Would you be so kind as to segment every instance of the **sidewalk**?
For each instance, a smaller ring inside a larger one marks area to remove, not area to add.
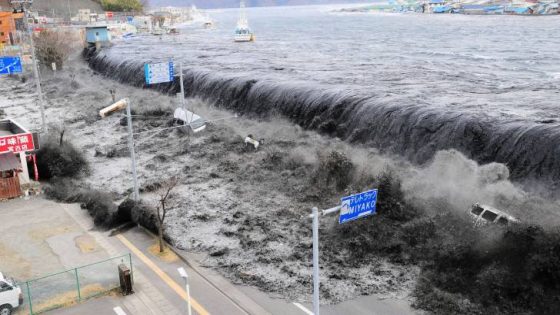
[[[213,281],[219,281],[219,288],[210,282],[203,276],[172,252],[164,257],[158,257],[150,248],[156,246],[156,238],[142,228],[135,228],[110,238],[107,232],[103,232],[91,230],[89,232],[104,249],[109,253],[131,252],[133,256],[134,280],[134,286],[135,294],[123,298],[122,308],[128,314],[185,314],[187,310],[186,305],[186,293],[183,280],[176,269],[182,267],[188,272],[193,314],[216,314],[239,315],[254,314],[265,315],[269,313],[222,278],[214,278]],[[92,229],[92,221],[85,211],[77,211],[71,208],[67,208],[68,214],[81,226],[86,229]],[[220,288],[229,286],[230,290],[224,293]],[[143,307],[151,308],[151,313],[144,311]],[[76,309],[82,315],[79,305]],[[235,295],[235,299],[230,298],[230,294]],[[135,296],[139,301],[134,301]]]
[[[135,293],[124,297],[117,293],[90,299],[74,305],[50,311],[44,314],[80,314],[89,315],[116,314],[113,309],[118,306],[128,315],[186,314],[186,293],[183,280],[176,269],[182,267],[188,271],[193,314],[261,315],[272,314],[309,314],[312,307],[306,303],[299,304],[282,299],[276,299],[254,288],[234,285],[214,270],[200,266],[203,256],[178,250],[162,258],[153,249],[157,239],[142,228],[134,228],[113,237],[107,232],[96,230],[89,215],[76,204],[60,204],[39,198],[27,200],[20,199],[0,203],[0,232],[3,236],[0,240],[0,270],[21,281],[85,265],[131,252]],[[380,300],[373,295],[331,306],[323,305],[320,312],[327,314],[410,314],[414,313],[404,301],[388,299]],[[16,314],[29,314],[25,304]],[[54,286],[57,294],[65,291]]]
[[[75,204],[60,204],[37,197],[28,200],[20,199],[0,202],[0,235],[0,271],[15,278],[20,284],[25,281],[94,263],[131,252],[124,248],[117,248],[109,243],[102,233],[94,230],[92,221],[87,213]],[[96,298],[67,309],[76,314],[84,314],[89,307],[94,311],[102,308],[107,309],[110,305],[120,306],[127,310],[127,314],[181,314],[181,312],[160,293],[154,287],[141,272],[135,269],[134,275],[136,294],[123,297],[116,295]],[[39,305],[43,307],[60,303],[65,304],[77,299],[75,281],[65,281],[68,272],[58,276],[54,276],[38,283],[38,287],[31,290],[34,306]],[[112,265],[108,269],[88,270],[79,281],[107,277],[106,273],[118,280],[117,268]],[[28,297],[24,286],[24,305],[17,309],[17,314],[29,314]],[[48,314],[57,314],[66,310],[52,310]],[[37,295],[41,291],[44,295],[44,299],[40,299]],[[96,276],[95,272],[104,273]],[[133,257],[133,268],[135,262]]]

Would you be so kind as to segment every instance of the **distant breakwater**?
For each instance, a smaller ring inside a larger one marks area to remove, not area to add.
[[[376,147],[382,151],[402,155],[415,163],[428,162],[438,150],[455,148],[481,164],[493,162],[504,163],[510,169],[512,179],[521,182],[530,182],[537,180],[548,185],[551,190],[556,190],[556,184],[560,179],[560,124],[555,121],[536,122],[504,119],[489,117],[483,114],[463,113],[457,110],[447,110],[415,104],[396,104],[384,102],[380,97],[358,95],[350,91],[314,85],[305,85],[287,82],[274,82],[268,79],[229,75],[191,68],[184,70],[184,83],[187,96],[198,97],[214,102],[217,106],[246,115],[261,116],[280,114],[306,129],[310,129],[357,144]],[[84,56],[92,69],[106,76],[124,83],[144,88],[153,88],[165,93],[175,93],[180,90],[178,77],[171,83],[146,86],[144,79],[143,62],[110,59],[103,53],[91,49],[84,51]]]

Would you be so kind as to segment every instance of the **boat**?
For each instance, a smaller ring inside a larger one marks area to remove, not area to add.
[[[255,37],[249,26],[245,11],[245,4],[243,0],[242,0],[240,4],[240,16],[237,22],[237,28],[236,26],[234,41],[237,42],[251,42],[255,40]]]

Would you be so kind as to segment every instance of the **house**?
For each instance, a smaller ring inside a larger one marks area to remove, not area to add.
[[[86,28],[86,42],[89,44],[102,43],[106,42],[110,42],[111,38],[111,36],[108,30],[107,26],[89,26],[87,27]]]
[[[21,186],[30,184],[29,174],[27,164],[27,158],[30,157],[34,163],[34,172],[37,180],[37,169],[33,153],[36,148],[34,135],[15,121],[10,119],[0,120],[0,199],[13,198],[20,196],[22,192]]]
[[[90,21],[91,14],[91,10],[89,9],[79,9],[78,12],[78,22],[84,22],[89,23]]]
[[[139,32],[150,32],[152,28],[152,17],[150,16],[135,16],[132,21],[131,24],[135,26]]]
[[[19,178],[19,174],[22,170],[21,164],[19,160],[13,152],[4,152],[0,154],[0,200],[5,199],[17,198],[22,195],[22,192]]]
[[[14,44],[15,33],[16,29],[16,25],[13,17],[13,13],[11,11],[7,12],[0,12],[0,43],[10,45]]]
[[[428,3],[428,12],[435,13],[441,13],[443,12],[441,8],[446,7],[446,1],[444,0],[429,0]]]

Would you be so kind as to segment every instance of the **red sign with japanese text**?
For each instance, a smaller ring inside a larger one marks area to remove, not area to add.
[[[113,12],[109,11],[105,12],[107,18],[113,18],[113,14],[114,16]]]
[[[0,152],[4,152],[11,151],[15,153],[33,151],[35,148],[33,140],[33,135],[30,133],[26,133],[22,134],[17,134],[8,136],[4,136],[0,137]]]

